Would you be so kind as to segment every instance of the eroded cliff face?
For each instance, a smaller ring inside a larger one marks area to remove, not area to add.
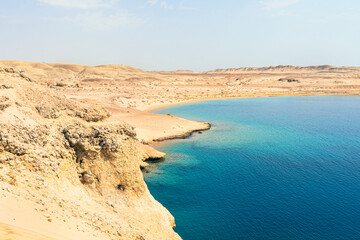
[[[146,166],[145,159],[163,157],[162,153],[140,143],[133,128],[124,122],[108,122],[109,112],[99,106],[90,106],[69,100],[45,86],[41,86],[22,72],[12,68],[2,67],[0,71],[0,184],[3,195],[12,194],[40,205],[36,209],[53,224],[60,222],[69,222],[77,224],[78,230],[98,239],[181,239],[173,230],[175,220],[168,211],[151,196],[145,183],[140,168]]]

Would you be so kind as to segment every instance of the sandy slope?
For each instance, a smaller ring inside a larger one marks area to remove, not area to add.
[[[39,234],[37,232],[31,231],[11,225],[5,224],[0,223],[0,239],[25,240],[55,240],[55,239],[50,237]]]
[[[10,193],[11,186],[4,191],[8,194],[3,193],[0,199],[0,205],[2,210],[0,213],[0,239],[23,240],[43,240],[47,239],[52,240],[71,239],[98,239],[90,234],[83,229],[79,231],[76,226],[77,224],[75,221],[69,222],[60,221],[54,217],[50,217],[50,214],[45,216],[35,209],[39,208],[33,201],[25,199],[26,193],[17,191],[19,196]],[[17,190],[11,189],[12,193]]]

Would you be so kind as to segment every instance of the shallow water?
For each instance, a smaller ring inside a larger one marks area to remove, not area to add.
[[[144,176],[151,192],[175,217],[177,226],[176,230],[184,240],[199,239],[345,239],[360,239],[360,97],[352,96],[310,96],[305,97],[284,97],[240,99],[209,101],[176,106],[156,110],[155,113],[168,113],[190,119],[211,122],[214,128],[201,134],[195,133],[190,139],[168,141],[157,146],[158,149],[168,153],[165,160],[151,165],[148,172]]]

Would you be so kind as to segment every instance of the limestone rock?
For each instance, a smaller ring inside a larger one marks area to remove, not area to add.
[[[82,175],[82,179],[83,183],[90,184],[92,184],[95,180],[95,179],[92,174],[91,171],[85,171]]]

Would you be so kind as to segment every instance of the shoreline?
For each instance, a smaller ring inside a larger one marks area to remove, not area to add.
[[[192,136],[194,133],[203,131],[210,130],[212,127],[211,123],[206,122],[202,122],[207,125],[206,127],[193,130],[191,130],[187,131],[182,134],[174,135],[172,136],[162,137],[154,140],[150,143],[148,144],[150,145],[161,142],[168,140],[185,139],[186,139]]]
[[[147,112],[149,112],[163,108],[174,106],[181,105],[198,102],[209,101],[218,100],[235,99],[250,98],[271,97],[281,97],[302,96],[325,96],[338,95],[359,96],[359,94],[346,92],[342,92],[320,92],[322,93],[317,92],[299,93],[300,94],[292,93],[287,93],[281,94],[283,93],[275,94],[258,94],[248,95],[233,97],[205,98],[189,100],[184,101],[175,103],[168,103],[162,104],[147,108],[142,111]]]
[[[197,102],[212,101],[216,100],[237,99],[247,98],[276,97],[281,97],[304,96],[360,96],[359,94],[355,94],[346,92],[328,93],[320,93],[313,92],[309,93],[304,93],[296,94],[292,93],[288,94],[261,94],[257,95],[257,94],[245,96],[233,97],[209,98],[205,98],[185,101],[183,102],[164,104],[157,106],[151,107],[143,111],[149,113],[152,111],[163,108],[175,106],[179,105],[183,105]],[[170,140],[182,139],[186,139],[190,137],[197,132],[210,130],[212,127],[211,123],[207,122],[200,122],[207,125],[207,127],[190,130],[186,131],[182,133],[153,139],[153,140],[144,143],[150,146],[156,150],[156,144]]]
[[[343,109],[350,110],[348,117],[352,117],[357,116],[350,113],[355,111],[357,107],[356,103],[359,99],[359,95],[317,95],[319,96],[301,97],[264,98],[234,101],[214,102],[184,106],[178,113],[179,108],[169,109],[171,114],[182,113],[186,113],[190,117],[199,116],[206,121],[212,121],[209,119],[215,119],[227,121],[234,121],[239,127],[234,132],[234,127],[227,127],[223,129],[222,137],[228,140],[218,149],[218,143],[212,140],[219,138],[215,132],[210,133],[214,136],[206,135],[200,138],[183,141],[168,142],[160,146],[163,151],[169,151],[173,154],[169,159],[157,162],[149,172],[148,178],[146,179],[152,194],[156,194],[163,204],[167,204],[175,199],[180,203],[180,206],[189,199],[183,193],[193,194],[195,198],[195,202],[206,202],[207,195],[206,194],[207,188],[202,186],[202,192],[197,195],[199,190],[195,187],[190,190],[187,182],[195,182],[200,177],[207,176],[208,169],[199,166],[203,165],[207,160],[216,160],[223,163],[221,158],[222,154],[225,150],[232,154],[231,158],[225,155],[224,159],[230,158],[221,170],[212,174],[218,176],[218,172],[233,173],[237,171],[231,172],[235,167],[244,168],[236,162],[237,158],[246,147],[242,149],[241,145],[251,145],[254,141],[247,141],[246,138],[240,139],[240,142],[229,148],[229,144],[233,143],[232,138],[227,135],[233,132],[235,141],[237,136],[244,135],[250,135],[254,132],[251,125],[245,133],[241,126],[245,122],[254,122],[254,117],[260,121],[268,120],[261,131],[266,135],[269,131],[266,127],[266,125],[274,127],[273,120],[277,121],[275,130],[271,129],[271,133],[275,132],[280,136],[280,140],[270,144],[279,148],[281,153],[289,153],[288,149],[293,149],[293,143],[289,143],[288,139],[281,139],[282,135],[287,134],[289,139],[299,135],[293,131],[303,122],[310,126],[315,126],[315,135],[325,135],[319,137],[320,145],[325,146],[322,150],[327,151],[326,143],[330,141],[336,141],[340,142],[340,140],[331,138],[332,132],[324,131],[324,114],[336,119],[340,127],[344,122],[344,116]],[[186,222],[189,218],[181,215],[181,210],[177,206],[168,209],[174,214],[180,228],[176,231],[183,237],[196,235],[199,232],[197,228],[191,228],[193,222]],[[234,187],[238,186],[241,181],[233,183],[233,179],[229,180],[228,184],[221,185],[227,177],[217,179],[211,186],[218,185],[219,189],[230,186],[227,190],[220,192],[231,195],[234,191]],[[266,159],[269,149],[266,148],[268,142],[261,141],[261,134],[256,134],[260,140],[258,145],[260,150],[264,145],[261,157],[265,156],[265,159],[257,159],[265,165],[270,158]],[[247,109],[249,103],[263,104],[255,111],[251,111],[243,116],[236,113],[237,109]],[[228,204],[215,216],[227,220],[227,212],[233,209],[233,204]],[[249,166],[253,167],[251,160],[253,152],[251,148],[245,150],[244,159],[249,160]],[[246,187],[234,193],[235,199],[241,197],[241,193],[248,190]],[[210,209],[213,205],[205,204],[199,207],[204,212]],[[310,128],[304,128],[300,131],[306,139],[309,135],[307,131]],[[214,230],[210,228],[204,231],[204,235],[211,232],[216,235],[216,230],[221,230],[220,226],[219,229]],[[246,180],[251,179],[256,184],[263,185],[252,176],[246,176]],[[283,124],[283,116],[289,124],[284,133]],[[300,156],[303,149],[301,146],[298,150],[298,155],[290,156],[295,159]],[[173,189],[174,182],[178,183],[185,182],[179,188]],[[283,210],[281,204],[279,204],[279,210],[275,209],[276,213],[281,214]],[[304,121],[310,117],[303,113],[312,112],[310,122]],[[215,198],[214,203],[221,204],[222,198]],[[194,222],[200,222],[205,219],[200,215]],[[257,206],[249,209],[249,213],[257,211]],[[309,137],[306,144],[311,144],[315,141]],[[167,180],[170,184],[164,186],[160,183]],[[223,111],[227,112],[226,117],[217,118],[224,115],[220,114]],[[325,127],[336,127],[332,122]],[[300,111],[292,106],[302,106]],[[218,160],[216,155],[213,159],[210,157],[217,154],[221,157]],[[286,156],[278,161],[288,161]],[[246,201],[251,201],[254,199],[252,195]],[[239,209],[247,203],[238,204]],[[256,223],[250,227],[256,230]],[[356,129],[356,125],[350,126],[353,130]],[[203,153],[210,153],[202,158]],[[219,165],[216,161],[213,167]],[[313,204],[318,204],[315,198]],[[263,221],[265,226],[268,221]],[[212,175],[208,179],[214,179]],[[234,202],[230,198],[229,203]],[[229,225],[233,219],[230,218]],[[204,152],[204,145],[207,149]],[[184,159],[184,154],[188,160]],[[282,168],[284,164],[279,164]],[[170,198],[166,196],[176,196]],[[232,218],[236,219],[236,214]],[[213,149],[219,150],[213,152]],[[319,174],[316,171],[314,175]],[[298,171],[296,174],[301,175]],[[287,143],[289,145],[284,148]],[[326,168],[323,172],[327,172]]]

